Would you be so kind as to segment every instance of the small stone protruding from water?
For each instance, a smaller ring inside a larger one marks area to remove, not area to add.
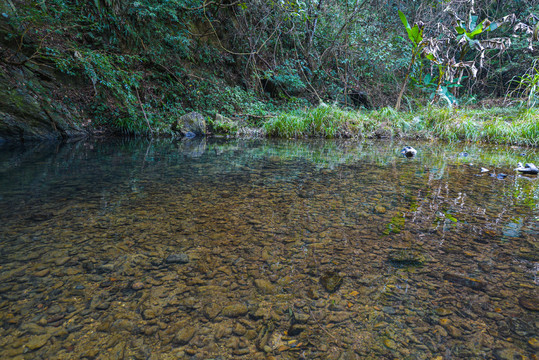
[[[171,264],[185,264],[189,262],[189,257],[187,254],[183,253],[179,253],[177,254],[172,254],[167,257],[165,261],[166,263]]]
[[[417,150],[410,146],[406,146],[401,150],[401,154],[406,157],[408,158],[412,158],[413,157],[417,154]]]

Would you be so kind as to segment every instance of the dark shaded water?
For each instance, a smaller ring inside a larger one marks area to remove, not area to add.
[[[263,141],[203,142],[135,141],[109,143],[80,143],[57,146],[43,144],[24,149],[0,148],[0,359],[495,359],[538,358],[539,179],[517,176],[512,169],[518,161],[539,162],[538,150],[424,143],[414,144],[420,153],[409,160],[398,156],[403,144],[386,142],[273,142]],[[480,171],[481,166],[509,176],[501,180]]]

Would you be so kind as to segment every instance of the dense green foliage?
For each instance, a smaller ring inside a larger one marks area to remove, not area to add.
[[[19,66],[31,63],[51,65],[57,70],[79,80],[73,90],[79,96],[69,96],[91,113],[95,122],[125,132],[167,132],[170,124],[181,115],[194,110],[201,112],[211,120],[219,113],[239,121],[240,125],[260,127],[269,118],[265,128],[271,135],[296,136],[299,130],[310,136],[349,136],[355,126],[349,113],[350,108],[393,106],[401,97],[406,110],[416,110],[433,103],[439,107],[474,104],[483,99],[511,96],[529,107],[537,106],[537,62],[533,62],[538,55],[539,5],[533,0],[501,1],[478,0],[473,2],[425,0],[421,1],[297,0],[276,1],[252,0],[243,2],[198,0],[109,0],[81,1],[52,0],[45,2],[26,0],[2,0],[1,52],[4,66]],[[331,116],[341,123],[336,128],[321,120],[329,110],[319,107],[307,112],[302,110],[322,102],[334,104],[344,108],[338,111],[332,105]],[[234,132],[237,127],[214,123],[214,128]],[[511,38],[499,46],[499,38]],[[288,130],[292,117],[297,124]],[[298,119],[305,113],[313,119]],[[360,123],[368,128],[369,121]]]

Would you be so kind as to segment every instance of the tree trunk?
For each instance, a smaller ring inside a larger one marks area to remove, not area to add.
[[[400,108],[401,103],[404,92],[406,88],[406,87],[413,64],[415,62],[416,52],[414,51],[412,58],[408,67],[404,82],[402,86],[401,90],[398,96],[397,102],[395,108],[398,111]]]

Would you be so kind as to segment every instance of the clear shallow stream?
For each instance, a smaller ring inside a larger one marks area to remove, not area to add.
[[[537,359],[539,348],[539,178],[518,176],[512,171],[518,161],[539,163],[538,149],[434,143],[413,144],[420,153],[410,160],[400,156],[401,142],[202,141],[176,142],[171,141],[121,140],[110,142],[83,142],[61,145],[40,144],[21,148],[0,147],[0,359],[480,359]],[[500,180],[489,173],[509,175]],[[491,169],[481,174],[480,167]]]

